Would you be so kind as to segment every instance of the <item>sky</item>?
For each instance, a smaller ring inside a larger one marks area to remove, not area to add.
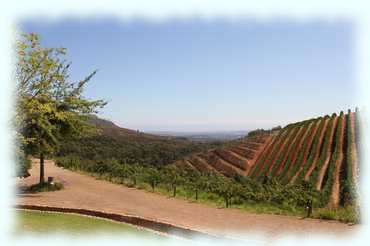
[[[235,21],[217,20],[207,22],[200,20],[173,20],[161,23],[155,23],[139,19],[128,23],[110,19],[97,19],[83,20],[67,19],[62,21],[47,23],[35,20],[20,23],[22,31],[40,33],[42,45],[49,47],[66,47],[68,52],[67,59],[71,61],[71,80],[79,80],[97,68],[98,74],[93,78],[85,92],[86,97],[94,99],[104,98],[110,102],[100,113],[101,117],[108,119],[123,127],[145,131],[221,131],[250,130],[258,128],[269,128],[345,110],[356,107],[354,68],[354,32],[352,24],[343,21],[335,22],[314,21],[296,22],[284,20],[259,21],[248,19]]]

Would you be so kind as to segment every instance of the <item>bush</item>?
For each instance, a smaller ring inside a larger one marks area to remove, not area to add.
[[[38,183],[33,185],[29,187],[29,191],[33,193],[43,192],[56,191],[60,190],[64,188],[63,184],[58,182],[50,183],[44,182],[46,183]]]
[[[21,177],[25,178],[30,176],[29,172],[28,171],[31,167],[31,160],[25,155],[23,151],[18,151],[17,154],[17,162],[16,175],[17,177]]]

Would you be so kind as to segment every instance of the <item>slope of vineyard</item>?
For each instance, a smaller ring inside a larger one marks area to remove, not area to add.
[[[287,185],[293,185],[302,182],[310,183],[320,194],[328,207],[335,208],[349,204],[353,204],[358,190],[358,155],[357,144],[358,133],[355,128],[358,124],[359,114],[357,108],[355,112],[348,110],[347,114],[340,112],[339,116],[335,113],[330,116],[320,117],[287,125],[283,128],[266,131],[260,130],[251,133],[243,139],[232,141],[223,146],[190,156],[176,162],[177,166],[197,169],[199,171],[214,171],[230,177],[241,175],[255,180],[265,177],[275,178]]]
[[[258,135],[235,140],[230,142],[224,147],[212,149],[206,152],[191,155],[174,163],[178,166],[183,167],[189,166],[188,162],[196,169],[200,171],[208,171],[212,170],[223,174],[227,176],[239,175],[246,176],[247,174],[253,166],[257,158],[263,150],[266,144],[270,141],[272,133],[263,133]]]

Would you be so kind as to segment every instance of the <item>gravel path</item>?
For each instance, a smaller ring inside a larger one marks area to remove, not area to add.
[[[271,236],[291,234],[299,236],[304,236],[321,233],[325,234],[346,235],[357,227],[333,221],[323,221],[311,219],[302,219],[297,217],[250,213],[236,209],[223,209],[178,199],[171,198],[137,189],[115,184],[105,181],[97,180],[92,177],[74,172],[55,166],[52,161],[46,161],[46,176],[53,176],[64,183],[65,188],[61,191],[32,194],[20,194],[15,201],[15,205],[38,205],[60,207],[89,209],[126,215],[132,215],[163,222],[186,228],[190,228],[207,233],[242,238],[250,238],[256,236]],[[31,176],[25,179],[18,179],[18,185],[25,186],[36,183],[38,179],[39,165],[33,162],[33,167],[30,171]]]

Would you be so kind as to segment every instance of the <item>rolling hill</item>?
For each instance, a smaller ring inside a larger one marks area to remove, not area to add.
[[[360,112],[356,108],[356,111],[329,115],[287,125],[283,128],[270,131],[251,132],[248,136],[234,141],[230,141],[227,145],[187,156],[173,164],[181,168],[191,168],[201,171],[213,171],[230,177],[239,175],[255,179],[260,179],[266,177],[273,177],[286,184],[293,184],[304,181],[310,183],[321,193],[327,197],[326,202],[328,207],[335,208],[344,205],[356,196],[356,191],[358,187],[358,145],[360,132],[359,122]]]
[[[113,159],[121,163],[132,164],[136,164],[159,167],[163,165],[169,164],[187,155],[194,153],[203,151],[207,149],[219,145],[215,142],[209,142],[205,143],[197,141],[191,141],[183,137],[161,136],[155,135],[120,127],[110,121],[93,116],[88,120],[98,128],[100,133],[76,139],[65,139],[61,145],[56,157],[66,157],[75,158],[83,160],[90,160],[96,162],[105,162]]]

